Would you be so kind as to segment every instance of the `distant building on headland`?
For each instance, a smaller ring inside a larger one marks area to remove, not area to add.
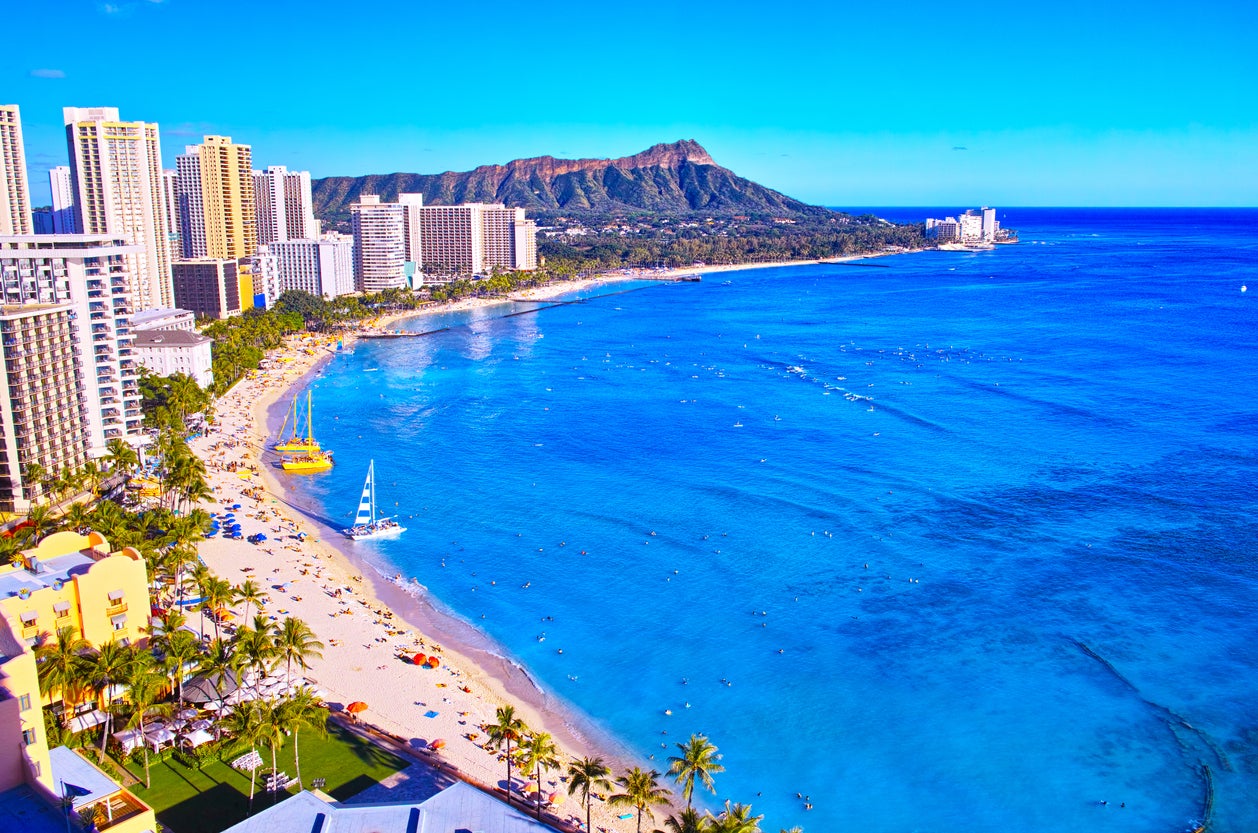
[[[984,206],[979,209],[970,209],[957,217],[946,217],[942,219],[930,218],[925,219],[925,236],[943,243],[958,243],[964,245],[990,244],[1007,240],[1009,236],[1001,230],[995,209]]]

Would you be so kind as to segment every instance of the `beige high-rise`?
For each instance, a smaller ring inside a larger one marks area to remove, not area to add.
[[[19,109],[17,105],[0,105],[0,235],[34,234]]]
[[[83,108],[68,107],[63,109],[79,232],[89,234],[108,234],[138,246],[130,289],[136,310],[174,306],[167,219],[163,190],[159,132],[157,123],[120,121],[118,108],[101,107]]]
[[[251,146],[232,143],[230,136],[206,136],[203,144],[197,148],[200,158],[200,177],[204,217],[206,257],[222,259],[237,259],[255,254],[258,244]]]

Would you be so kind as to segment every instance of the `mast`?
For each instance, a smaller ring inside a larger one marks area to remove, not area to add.
[[[370,461],[368,477],[370,484],[371,521],[373,527],[376,521],[376,503],[374,473],[374,459]]]
[[[306,439],[308,444],[313,444],[314,441],[313,428],[312,391],[308,390],[307,428],[307,435]]]
[[[285,433],[289,416],[289,412],[286,411],[284,419],[282,423],[280,432],[278,434],[277,444],[282,444],[286,442]],[[296,399],[294,398],[293,403],[295,412],[295,407]],[[296,429],[296,423],[295,425],[295,431]]]

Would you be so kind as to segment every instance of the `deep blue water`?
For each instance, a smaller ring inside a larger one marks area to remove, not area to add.
[[[450,330],[419,339],[366,343],[335,360],[315,383],[320,437],[338,453],[333,472],[302,480],[301,495],[348,522],[370,456],[375,458],[381,498],[400,512],[410,531],[374,551],[502,644],[548,688],[583,710],[663,771],[674,741],[705,731],[725,754],[718,797],[752,803],[770,831],[798,824],[815,831],[1181,831],[1203,814],[1206,764],[1214,777],[1213,831],[1258,831],[1258,363],[1258,211],[1007,209],[1001,221],[1022,231],[1022,243],[976,254],[926,253],[879,259],[870,266],[810,266],[709,275],[701,284],[660,284],[506,318],[507,307],[409,325]]]

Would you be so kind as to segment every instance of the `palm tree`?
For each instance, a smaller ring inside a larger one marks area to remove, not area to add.
[[[518,741],[526,729],[524,721],[515,715],[514,706],[506,705],[496,709],[496,723],[487,726],[488,744],[497,749],[505,745],[507,770],[506,791],[508,805],[511,801],[511,775],[512,761],[511,742]]]
[[[223,617],[220,612],[231,603],[232,593],[232,587],[228,581],[210,574],[202,585],[202,606],[209,609],[215,628],[215,638],[221,638],[221,621]]]
[[[192,581],[203,602],[196,606],[200,614],[200,623],[199,630],[203,637],[205,636],[204,622],[206,606],[204,602],[206,585],[216,577],[200,559],[194,561],[190,572]],[[180,591],[180,603],[182,604],[183,598],[182,585]]]
[[[80,471],[84,484],[90,488],[91,495],[94,500],[97,497],[100,484],[105,474],[98,463],[94,461],[87,461]]]
[[[236,664],[239,671],[250,669],[260,677],[265,675],[279,656],[279,649],[275,641],[276,628],[264,615],[255,615],[252,628],[246,625],[239,628],[232,643],[236,656]]]
[[[92,659],[88,678],[92,689],[96,692],[105,715],[104,728],[102,732],[100,753],[103,759],[108,738],[112,732],[113,716],[108,699],[114,686],[126,682],[136,667],[136,653],[134,649],[112,641],[100,646]]]
[[[260,585],[250,578],[233,588],[233,602],[238,603],[244,603],[245,609],[242,617],[244,621],[249,621],[249,605],[254,605],[260,610],[265,597],[264,593]]]
[[[47,471],[41,464],[31,462],[26,464],[23,468],[22,480],[25,487],[27,496],[31,499],[32,504],[39,493],[47,476]]]
[[[710,833],[712,821],[709,815],[700,814],[697,810],[687,807],[677,814],[668,818],[665,823],[668,833]]]
[[[177,700],[180,710],[184,706],[183,687],[187,666],[201,656],[200,644],[192,634],[185,630],[179,629],[165,639],[163,650],[163,668],[172,680],[172,684],[177,693]]]
[[[668,803],[672,792],[658,784],[659,772],[653,769],[645,771],[639,767],[635,767],[617,779],[617,783],[622,788],[623,792],[612,794],[609,798],[609,803],[614,806],[633,806],[637,811],[637,832],[641,833],[642,816],[644,812],[653,819],[654,815],[650,808]]]
[[[327,737],[327,713],[323,706],[308,688],[301,687],[294,694],[281,704],[280,710],[286,730],[292,735],[294,742],[294,763],[299,790],[302,789],[302,781],[299,752],[299,737],[301,728],[311,728],[322,737]]]
[[[138,455],[133,447],[120,438],[115,438],[108,441],[106,445],[108,452],[106,459],[109,463],[111,469],[125,475],[129,474],[140,465]]]
[[[68,626],[58,629],[54,640],[48,633],[42,634],[35,652],[40,693],[45,695],[55,691],[60,693],[62,701],[62,718],[64,727],[68,728],[80,695],[87,686],[87,676],[90,664],[85,652],[90,650],[90,643],[78,636],[76,628]]]
[[[285,661],[287,682],[292,683],[291,668],[294,661],[304,670],[309,669],[308,658],[322,659],[322,651],[324,644],[318,640],[312,629],[302,620],[288,616],[283,622],[275,641],[279,656]]]
[[[153,618],[153,626],[151,631],[150,642],[151,647],[160,651],[164,651],[171,640],[187,623],[187,615],[179,608],[169,608],[162,615]]]
[[[542,773],[544,769],[557,767],[559,763],[557,756],[558,750],[550,734],[543,732],[538,732],[533,734],[525,741],[520,744],[520,751],[522,755],[521,767],[526,771],[532,770],[536,773],[537,796],[537,817],[540,822],[543,795],[542,786],[543,782]]]
[[[669,757],[669,772],[682,787],[682,794],[687,803],[687,808],[692,807],[692,796],[696,780],[700,780],[707,789],[715,794],[713,774],[723,772],[724,768],[719,762],[722,756],[718,752],[718,748],[703,735],[694,733],[686,743],[676,743],[681,755]]]
[[[11,536],[0,537],[0,564],[6,564],[11,563],[22,550],[24,546],[22,539],[16,535]]]
[[[277,751],[282,746],[287,729],[286,718],[282,711],[281,703],[258,703],[262,718],[262,742],[271,749],[272,761],[272,776],[276,777],[279,773],[277,763]],[[277,784],[273,792],[273,803],[277,802],[279,789]]]
[[[194,545],[188,544],[175,544],[167,552],[165,559],[167,568],[174,580],[173,587],[175,598],[171,600],[182,605],[187,581],[187,574],[191,566],[200,566],[198,553]]]
[[[27,532],[31,546],[38,543],[45,533],[54,528],[55,524],[52,518],[52,508],[47,504],[32,504],[28,510],[27,517]]]
[[[232,647],[221,639],[215,639],[210,644],[206,653],[202,655],[198,668],[198,673],[210,678],[218,699],[221,703],[223,696],[223,687],[228,675],[233,673],[236,668],[236,660]],[[215,723],[216,741],[221,737],[221,724]]]
[[[726,799],[723,810],[718,816],[711,818],[710,827],[711,833],[760,833],[759,822],[763,819],[763,815],[751,816],[751,805],[733,804]]]
[[[579,789],[582,793],[582,799],[587,811],[586,831],[591,831],[591,804],[590,795],[592,790],[608,790],[612,784],[609,779],[610,771],[601,757],[586,757],[569,763],[567,773],[569,777],[568,794],[572,795]]]
[[[146,742],[143,737],[145,733],[145,720],[150,716],[168,716],[171,712],[171,705],[158,702],[165,683],[165,676],[149,663],[140,663],[127,681],[127,698],[132,705],[133,711],[126,725],[128,729],[138,729],[141,736],[141,746],[144,752],[145,776],[146,788],[151,788],[149,761]]]
[[[262,741],[267,730],[260,704],[248,701],[235,704],[222,722],[224,726],[238,741],[249,745],[252,752],[256,752],[258,744]],[[252,815],[252,804],[255,792],[257,767],[251,767],[251,785],[248,814]]]
[[[76,502],[67,507],[61,518],[61,524],[65,527],[79,533],[89,528],[91,524],[91,509],[87,504]]]

